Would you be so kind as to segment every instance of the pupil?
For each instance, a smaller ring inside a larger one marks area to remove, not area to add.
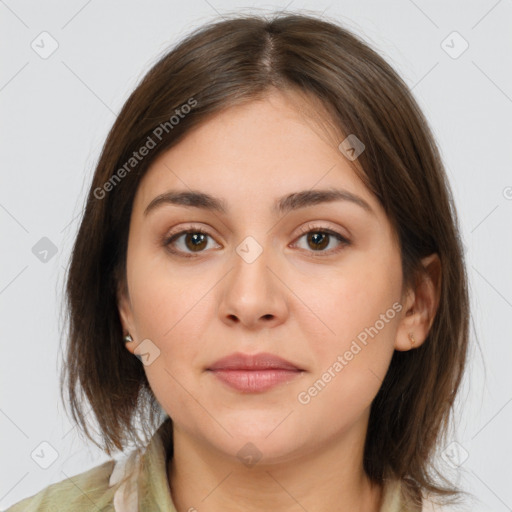
[[[202,243],[204,244],[205,234],[201,233],[188,233],[186,237],[187,243],[187,247],[190,249],[194,250],[198,248],[203,248],[199,245]],[[191,237],[193,241],[191,246],[188,243],[189,237]]]
[[[324,233],[313,233],[308,236],[308,241],[314,240],[313,241],[313,243],[316,244],[323,242],[321,241],[325,242],[327,239],[327,235]],[[325,247],[326,245],[327,244],[323,243],[320,248],[321,249]],[[319,236],[321,240],[318,239]],[[318,244],[317,247],[318,249]]]

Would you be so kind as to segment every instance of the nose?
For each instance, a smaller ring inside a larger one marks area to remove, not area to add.
[[[252,330],[268,327],[274,327],[284,322],[288,313],[288,306],[286,294],[287,289],[279,275],[279,268],[277,262],[272,259],[271,249],[264,249],[253,261],[235,250],[233,256],[233,267],[223,281],[222,290],[222,295],[219,305],[219,313],[221,320],[231,326],[239,323]]]

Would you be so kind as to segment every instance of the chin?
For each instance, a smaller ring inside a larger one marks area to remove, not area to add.
[[[297,455],[305,449],[302,443],[298,443],[301,436],[296,433],[292,433],[282,425],[275,428],[278,423],[272,422],[268,424],[264,423],[258,426],[254,425],[239,425],[238,429],[232,428],[228,430],[233,437],[224,436],[222,446],[217,446],[220,450],[236,458],[249,467],[256,465],[260,466],[265,465],[273,465],[291,460],[297,457]]]

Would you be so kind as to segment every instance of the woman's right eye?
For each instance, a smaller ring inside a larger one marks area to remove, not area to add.
[[[174,254],[179,254],[185,257],[193,257],[197,254],[204,252],[204,250],[208,245],[208,238],[211,238],[207,232],[201,229],[197,228],[193,229],[184,230],[166,237],[164,244],[168,249],[168,250]]]

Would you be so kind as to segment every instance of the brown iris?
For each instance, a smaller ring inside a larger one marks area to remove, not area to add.
[[[321,249],[325,248],[328,244],[328,234],[324,233],[314,232],[310,232],[312,233],[307,234],[307,238],[308,244],[312,241],[316,246],[315,250]],[[317,244],[321,244],[322,245],[317,245]]]
[[[194,252],[198,252],[205,248],[207,244],[207,235],[203,233],[185,233],[185,244],[187,248]]]

